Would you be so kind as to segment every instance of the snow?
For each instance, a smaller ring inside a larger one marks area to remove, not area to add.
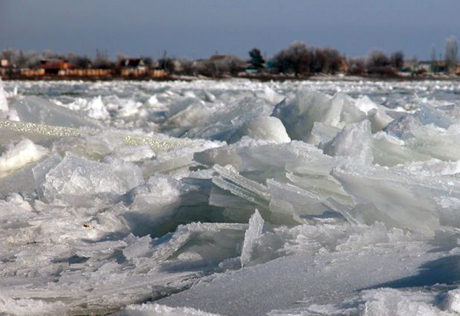
[[[99,314],[138,315],[422,315],[454,315],[459,313],[460,256],[460,151],[458,139],[460,134],[460,83],[452,81],[432,82],[379,82],[351,81],[259,82],[244,80],[199,80],[188,82],[30,82],[4,82],[0,92],[0,209],[0,315]]]

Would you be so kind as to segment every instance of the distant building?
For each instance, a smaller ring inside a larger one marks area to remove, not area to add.
[[[8,59],[1,59],[0,62],[0,67],[1,67],[5,68],[9,66],[9,62]]]
[[[416,66],[417,70],[420,71],[431,72],[432,70],[432,66],[433,62],[431,61],[419,61]]]
[[[119,66],[121,69],[121,75],[124,76],[138,76],[145,75],[147,71],[147,68],[143,60],[139,58],[126,58],[128,59],[123,59],[119,61]]]
[[[128,58],[126,59],[122,59],[119,64],[121,68],[132,69],[147,69],[143,60],[139,58]]]
[[[423,70],[427,72],[435,73],[448,72],[448,67],[445,61],[419,61],[416,66],[416,70]]]
[[[45,74],[52,74],[57,75],[61,71],[72,68],[71,67],[71,65],[68,61],[64,60],[57,59],[54,59],[50,60],[41,60],[40,63],[40,67],[45,70]]]

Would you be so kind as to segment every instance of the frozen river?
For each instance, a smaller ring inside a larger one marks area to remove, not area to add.
[[[379,315],[458,315],[460,311],[460,174],[460,83],[451,81],[397,82],[257,82],[237,80],[229,81],[155,82],[31,82],[12,81],[0,83],[0,315],[220,315],[224,316]]]

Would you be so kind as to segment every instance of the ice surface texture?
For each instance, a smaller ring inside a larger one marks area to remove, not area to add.
[[[151,82],[5,82],[0,94],[0,315],[111,315],[368,315],[455,315],[460,309],[459,281],[460,193],[460,128],[459,85],[455,82],[408,83],[372,82],[304,82],[264,83],[237,81]]]

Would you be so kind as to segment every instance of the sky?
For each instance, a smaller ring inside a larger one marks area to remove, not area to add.
[[[76,53],[94,56],[97,49],[107,52],[112,58],[121,53],[132,57],[143,56],[162,57],[165,51],[169,57],[190,58],[206,58],[213,54],[234,54],[241,57],[248,57],[248,51],[257,46],[268,57],[296,41],[302,41],[310,46],[321,47],[330,46],[351,57],[364,56],[375,48],[388,53],[398,50],[404,50],[407,59],[415,55],[420,59],[430,59],[432,46],[436,48],[437,55],[444,53],[445,39],[453,34],[460,40],[460,0],[270,0],[69,0],[0,0],[0,51],[9,47],[26,51],[51,50],[62,53]]]

